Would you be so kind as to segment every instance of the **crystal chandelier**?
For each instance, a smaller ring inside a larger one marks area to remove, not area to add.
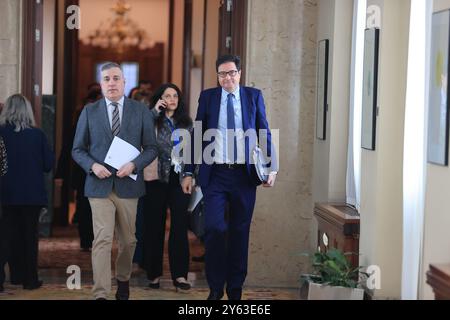
[[[154,46],[154,43],[143,29],[139,28],[138,24],[127,17],[126,18],[127,12],[131,10],[131,5],[124,0],[117,0],[117,3],[110,9],[115,12],[115,17],[113,20],[109,19],[105,22],[101,22],[99,27],[88,35],[88,37],[82,40],[85,45],[90,45],[107,49],[109,48],[117,50],[118,53],[123,53],[126,48],[137,47],[142,50],[150,48]]]

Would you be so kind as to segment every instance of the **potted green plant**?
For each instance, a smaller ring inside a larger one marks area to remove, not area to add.
[[[360,270],[363,267],[353,267],[350,263],[346,256],[352,253],[344,253],[340,250],[336,249],[330,249],[324,252],[316,252],[312,257],[312,266],[314,270],[312,274],[305,274],[301,276],[301,287],[300,294],[301,298],[311,300],[362,300],[364,295],[364,291],[360,286],[361,282],[366,279],[368,275]]]

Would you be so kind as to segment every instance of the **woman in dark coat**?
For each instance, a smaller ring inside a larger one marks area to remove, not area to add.
[[[168,83],[158,88],[152,98],[151,106],[153,107],[151,111],[157,130],[158,162],[158,180],[146,182],[146,194],[144,198],[144,265],[147,272],[147,276],[150,281],[149,287],[156,289],[160,287],[160,279],[162,273],[166,218],[167,207],[170,211],[169,260],[172,281],[176,289],[186,291],[192,287],[187,280],[189,265],[188,218],[187,212],[190,196],[183,193],[180,183],[180,179],[183,173],[183,165],[181,159],[177,159],[172,151],[180,141],[172,141],[171,137],[175,130],[180,129],[191,130],[193,121],[185,111],[181,92],[176,85]]]
[[[1,177],[5,175],[7,171],[7,169],[6,148],[2,137],[0,135],[0,194],[1,192]],[[1,238],[3,233],[6,233],[3,229],[2,222],[2,217],[1,202],[0,205],[0,250],[1,252],[1,247],[3,244],[3,242]],[[5,274],[3,268],[0,268],[0,292],[4,291],[3,284],[5,276]]]
[[[44,172],[49,172],[54,166],[54,155],[50,148],[45,135],[43,131],[35,127],[35,121],[30,103],[23,95],[15,94],[8,98],[0,116],[0,135],[4,140],[7,152],[8,170],[6,174],[2,179],[1,202],[3,211],[2,223],[6,232],[3,236],[3,244],[0,249],[0,269],[3,269],[6,262],[10,265],[12,282],[16,284],[22,284],[24,289],[38,289],[43,284],[38,278],[38,227],[39,215],[42,208],[48,205],[47,193],[45,189]]]

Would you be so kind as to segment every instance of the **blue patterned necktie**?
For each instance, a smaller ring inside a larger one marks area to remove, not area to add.
[[[110,104],[114,107],[112,115],[112,132],[114,136],[117,136],[119,134],[120,130],[120,120],[118,107],[118,103],[117,102],[113,102]]]
[[[231,92],[227,97],[227,128],[228,130],[232,130],[233,134],[233,140],[226,140],[229,141],[227,148],[228,155],[230,155],[232,151],[231,147],[232,147],[230,143],[232,143],[234,152],[233,153],[233,158],[229,157],[228,158],[233,161],[232,162],[232,163],[236,163],[237,155],[237,143],[235,133],[235,128],[236,130],[235,124],[234,111],[233,98],[234,96]]]

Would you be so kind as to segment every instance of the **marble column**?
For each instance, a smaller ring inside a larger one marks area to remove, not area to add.
[[[15,93],[19,90],[20,68],[20,59],[21,55],[20,46],[20,27],[21,23],[20,6],[21,1],[13,0],[2,0],[0,3],[0,84],[0,102],[4,102],[9,95]]]
[[[292,287],[298,287],[300,274],[306,270],[308,261],[301,257],[301,253],[308,252],[314,247],[312,183],[315,99],[315,80],[317,5],[316,0],[249,0],[247,59],[247,65],[243,68],[246,75],[247,85],[262,89],[266,104],[267,118],[272,129],[279,129],[279,157],[280,169],[275,188],[269,189],[259,188],[251,232],[249,263],[249,270],[246,285]]]

